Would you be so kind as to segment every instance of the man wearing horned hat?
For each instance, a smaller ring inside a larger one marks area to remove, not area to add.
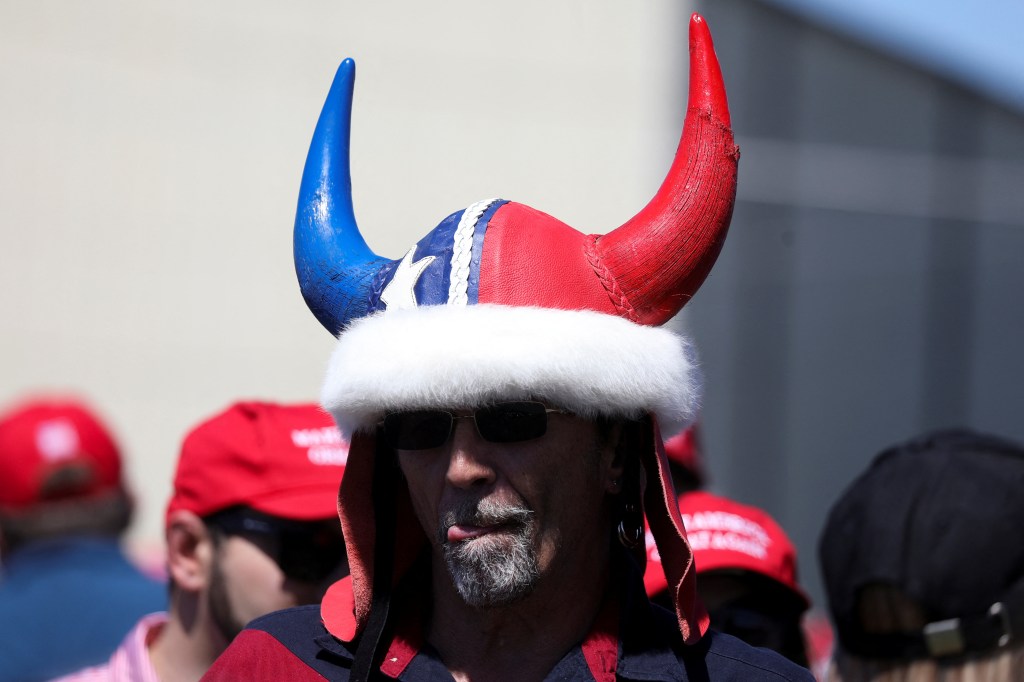
[[[320,605],[284,611],[253,621],[210,671],[209,680],[509,679],[810,680],[809,673],[774,654],[708,631],[708,618],[697,597],[692,558],[680,520],[660,433],[676,433],[692,417],[698,396],[685,340],[659,326],[675,315],[703,281],[722,246],[734,203],[737,159],[722,80],[707,26],[697,14],[691,18],[690,102],[679,150],[667,178],[651,202],[626,224],[604,236],[587,235],[522,204],[497,199],[481,201],[450,216],[397,261],[376,256],[361,237],[353,216],[347,156],[354,64],[342,63],[318,123],[303,176],[295,233],[296,269],[308,306],[338,340],[321,399],[352,443],[338,506],[353,575],[332,586]],[[674,611],[650,605],[643,588],[645,512],[664,564]]]

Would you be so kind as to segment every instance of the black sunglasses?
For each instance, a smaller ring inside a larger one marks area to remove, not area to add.
[[[456,420],[463,419],[473,419],[478,433],[484,440],[494,443],[509,443],[527,441],[541,437],[546,433],[548,413],[566,413],[562,410],[547,407],[544,403],[533,401],[512,401],[496,403],[479,408],[469,415],[458,415],[446,410],[417,410],[388,413],[381,422],[385,443],[391,448],[403,450],[422,450],[438,447],[446,443],[450,437]]]
[[[295,581],[313,583],[320,582],[345,565],[346,559],[345,547],[339,524],[336,520],[294,521],[265,514],[246,507],[234,507],[206,517],[204,522],[227,535],[237,535],[249,538],[276,563],[287,577]]]

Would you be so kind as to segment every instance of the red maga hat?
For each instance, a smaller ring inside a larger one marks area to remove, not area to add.
[[[796,550],[792,542],[775,520],[763,510],[703,491],[696,491],[682,495],[679,499],[680,510],[698,575],[715,571],[748,571],[769,578],[791,592],[805,608],[809,606],[809,600],[798,583]],[[649,595],[653,595],[665,589],[666,585],[656,548],[649,543],[645,586]]]
[[[243,505],[267,514],[293,520],[313,520],[334,517],[337,513],[337,495],[349,449],[328,414],[315,404],[284,405],[266,402],[238,402],[197,426],[186,437],[182,446],[167,514],[186,509],[202,517],[230,507]]]
[[[121,489],[122,471],[120,450],[109,430],[83,402],[68,398],[45,398],[24,402],[0,417],[0,508],[6,512],[26,511],[38,505],[62,499],[96,497]]]

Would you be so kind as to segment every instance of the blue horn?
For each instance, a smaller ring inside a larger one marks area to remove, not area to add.
[[[323,326],[337,337],[349,322],[366,314],[372,281],[382,265],[391,261],[375,255],[361,236],[355,219],[352,200],[349,157],[352,98],[356,66],[352,59],[345,59],[339,67],[317,123],[303,172],[294,228],[294,260],[301,291],[307,305]]]

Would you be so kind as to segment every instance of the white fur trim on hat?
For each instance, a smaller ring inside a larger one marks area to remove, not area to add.
[[[639,325],[612,315],[589,311],[491,305],[431,306],[377,313],[355,321],[343,332],[330,361],[321,400],[348,439],[356,431],[371,428],[387,411],[429,408],[467,408],[501,400],[538,399],[588,418],[599,416],[635,418],[652,412],[666,436],[682,429],[695,416],[699,395],[699,378],[687,340],[668,329]]]

